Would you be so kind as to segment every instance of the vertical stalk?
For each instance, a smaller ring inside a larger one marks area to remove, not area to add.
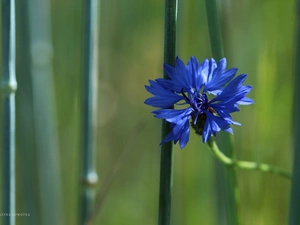
[[[81,219],[80,224],[84,224],[89,215],[92,211],[95,195],[95,191],[94,187],[98,180],[95,166],[97,131],[96,133],[97,117],[97,90],[98,78],[97,80],[98,72],[98,51],[99,17],[99,0],[84,0],[85,7],[84,40],[84,55],[83,76],[84,80],[83,93],[83,155],[83,161],[82,182],[83,186],[81,204]]]
[[[239,193],[238,189],[236,172],[234,167],[230,166],[225,166],[224,170],[225,174],[225,178],[222,183],[224,183],[226,196],[224,200],[223,209],[227,208],[228,218],[228,225],[236,225],[240,224],[239,211]],[[212,55],[217,61],[224,57],[223,50],[220,23],[217,0],[207,0],[205,1],[208,24],[210,40]],[[235,159],[235,153],[233,147],[232,139],[228,133],[220,133],[219,136],[218,141],[224,152],[229,158]]]
[[[52,75],[52,57],[53,53],[51,36],[50,1],[46,0],[41,1],[37,0],[28,0],[27,5],[29,20],[29,27],[31,62],[30,67],[32,79],[33,103],[34,116],[35,140],[37,159],[39,193],[41,217],[41,223],[44,225],[60,225],[64,224],[64,215],[63,196],[62,189],[58,138],[55,97],[53,76]]]
[[[299,97],[300,91],[299,87],[300,83],[300,66],[299,62],[300,58],[300,0],[296,0],[296,9],[297,17],[296,26],[296,57],[295,61],[296,67],[295,75],[294,98],[294,121],[293,119],[294,127],[293,137],[294,139],[294,151],[293,174],[291,191],[290,202],[289,225],[296,225],[300,224],[300,191],[299,193],[300,187],[300,165],[299,167],[300,161],[300,120],[299,116],[300,112],[300,99]]]
[[[2,122],[3,124],[2,128],[3,142],[2,156],[3,186],[2,190],[3,194],[3,203],[2,212],[7,213],[15,213],[16,204],[15,203],[16,198],[15,191],[15,119],[15,93],[17,89],[17,85],[15,68],[16,60],[16,46],[15,1],[13,0],[2,0],[2,71],[2,85],[1,83],[3,102],[3,118]],[[15,225],[15,216],[3,216],[2,218],[3,224],[11,225]]]
[[[219,14],[218,9],[217,0],[205,0],[206,9],[208,25],[210,41],[211,49],[213,57],[217,60],[219,60],[224,57],[222,39],[220,24]]]
[[[170,225],[171,198],[172,186],[173,153],[172,146],[172,142],[168,142],[163,144],[161,148],[160,187],[159,200],[159,212],[158,225]],[[176,42],[176,26],[177,22],[178,0],[165,0],[165,16],[164,39],[164,63],[175,66]],[[170,124],[164,121],[162,125],[162,137],[164,138],[170,131]],[[168,79],[166,73],[163,78]]]
[[[19,25],[19,32],[17,42],[19,41],[19,45],[17,63],[17,75],[18,83],[23,84],[18,87],[18,96],[16,104],[18,109],[16,117],[18,126],[17,139],[17,143],[22,147],[17,150],[19,169],[19,186],[22,193],[20,197],[21,203],[20,211],[28,213],[35,216],[21,217],[18,218],[20,224],[25,225],[41,224],[38,203],[38,194],[37,173],[36,152],[34,134],[34,128],[32,125],[34,122],[33,101],[32,96],[32,81],[30,71],[30,49],[29,34],[28,11],[27,6],[28,2],[23,0],[16,0],[17,22]]]

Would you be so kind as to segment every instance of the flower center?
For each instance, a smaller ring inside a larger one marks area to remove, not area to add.
[[[193,92],[194,93],[188,92],[188,97],[184,92],[182,88],[181,92],[186,101],[186,103],[190,105],[193,109],[194,110],[191,114],[191,125],[194,129],[196,132],[196,134],[202,135],[206,120],[206,116],[205,111],[209,111],[211,113],[215,115],[217,114],[215,110],[211,107],[209,107],[207,94],[204,92],[201,93]]]
[[[196,117],[195,115],[192,115],[192,119],[190,123],[192,128],[194,129],[196,134],[201,135],[202,135],[203,130],[205,125],[206,119],[206,114],[204,113],[202,113]]]

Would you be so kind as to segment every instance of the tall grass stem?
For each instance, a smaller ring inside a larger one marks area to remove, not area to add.
[[[98,72],[98,51],[99,47],[98,43],[99,27],[99,0],[86,0],[84,3],[85,16],[84,31],[84,39],[83,84],[83,152],[82,183],[83,185],[81,201],[81,213],[80,224],[84,224],[92,210],[95,198],[95,186],[98,181],[98,176],[96,172],[95,157],[96,159],[97,121],[97,98]]]
[[[2,150],[2,171],[3,175],[2,188],[2,199],[3,203],[2,210],[3,213],[15,213],[16,207],[16,188],[15,181],[16,177],[15,170],[15,108],[15,93],[17,89],[16,72],[16,25],[15,4],[15,0],[2,0],[2,74],[2,81],[1,85],[2,91],[3,116],[2,125],[2,133],[3,137]],[[2,223],[8,225],[16,225],[15,216],[2,216]]]
[[[293,169],[293,175],[291,191],[290,200],[289,224],[290,225],[296,225],[300,224],[300,165],[300,116],[299,118],[300,112],[300,97],[299,99],[300,91],[299,87],[300,85],[300,63],[299,65],[300,57],[300,0],[297,0],[296,3],[296,39],[295,37],[296,49],[295,47],[296,53],[295,63],[296,67],[295,73],[294,99],[294,114],[293,118],[294,130],[293,134],[294,146]]]
[[[172,142],[162,144],[161,151],[160,179],[159,205],[159,212],[158,225],[169,225],[170,223],[171,204],[172,184],[173,157]],[[164,63],[175,66],[176,42],[177,11],[178,11],[178,0],[165,0],[165,14],[164,37]],[[162,138],[165,138],[170,131],[170,124],[166,122],[163,122],[162,127]],[[168,79],[166,73],[163,78]]]
[[[224,168],[224,178],[222,182],[224,184],[226,196],[225,196],[223,205],[222,210],[227,209],[228,221],[227,221],[229,225],[240,225],[239,204],[239,193],[236,173],[235,168],[236,167],[228,166]],[[218,4],[217,0],[207,0],[205,1],[207,17],[209,33],[211,49],[213,57],[217,60],[219,60],[224,57],[221,32],[219,15],[218,8]],[[220,133],[218,141],[224,150],[225,154],[234,159],[235,157],[235,153],[233,147],[233,142],[231,137],[226,133]]]

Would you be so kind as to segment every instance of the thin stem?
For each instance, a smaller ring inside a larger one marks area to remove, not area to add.
[[[172,143],[168,142],[163,144],[161,148],[160,187],[159,200],[159,212],[158,225],[169,225],[170,223],[171,200],[172,186],[172,178],[173,156]],[[164,50],[164,63],[175,66],[176,33],[177,16],[178,4],[178,0],[165,0],[165,17]],[[163,121],[162,128],[162,138],[165,138],[171,129],[169,123]],[[168,79],[165,73],[163,78]]]
[[[300,58],[300,0],[296,0],[296,38],[295,42],[296,44],[295,48],[296,52],[295,61],[294,60],[296,67],[294,80],[294,102],[293,106],[294,112],[293,120],[294,128],[293,136],[294,140],[294,145],[293,168],[293,176],[291,189],[290,202],[289,225],[296,225],[300,224],[300,191],[299,193],[300,187],[300,137],[299,139],[300,133],[300,120],[299,116],[300,112],[300,97],[299,99],[300,91],[299,87],[300,83],[300,66],[299,62]]]
[[[227,210],[228,214],[228,225],[237,225],[241,224],[240,220],[239,209],[240,200],[239,199],[239,192],[237,178],[236,173],[234,167],[227,167],[223,169],[225,171],[224,178],[218,178],[222,179],[220,183],[224,185],[225,193],[225,200],[224,204],[219,204],[222,210]],[[217,60],[219,60],[224,57],[221,32],[219,14],[218,9],[217,0],[206,0],[205,2],[208,25],[210,40],[211,49],[213,57]],[[235,158],[235,153],[233,148],[232,139],[227,133],[221,133],[219,136],[219,141],[222,145],[227,154],[232,158]],[[225,221],[218,221],[223,223]]]
[[[291,174],[283,169],[267,164],[247,161],[241,161],[229,158],[222,152],[221,152],[216,143],[211,137],[208,142],[209,148],[210,146],[211,151],[216,157],[218,159],[224,164],[228,166],[232,166],[237,168],[249,170],[257,170],[263,172],[267,172],[276,174],[285,178],[291,179],[290,178],[292,177]]]
[[[82,182],[83,186],[81,204],[81,217],[80,224],[84,224],[89,215],[92,211],[95,197],[95,186],[98,181],[98,176],[96,172],[95,160],[96,156],[96,146],[97,134],[96,130],[97,126],[97,92],[98,78],[97,80],[98,72],[98,50],[99,18],[99,0],[86,0],[84,4],[85,4],[84,44],[84,71],[83,78],[84,76],[83,99],[84,103],[83,122],[83,167]]]
[[[15,7],[15,0],[2,0],[2,69],[3,74],[1,87],[2,89],[3,103],[3,108],[2,133],[3,137],[2,162],[3,179],[2,186],[3,184],[2,191],[3,195],[2,199],[3,203],[2,212],[7,213],[15,213],[16,204],[15,181],[15,93],[17,89],[16,74],[15,70],[16,58],[15,54],[16,50],[16,40]],[[11,225],[15,225],[15,216],[3,216],[2,218],[3,224]]]

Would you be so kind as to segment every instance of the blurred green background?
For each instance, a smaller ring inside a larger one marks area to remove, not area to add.
[[[143,87],[148,81],[162,76],[164,21],[164,2],[160,0],[102,0],[100,9],[99,74],[97,169],[99,177],[97,192],[108,183],[107,177],[114,178],[102,206],[93,223],[107,225],[131,225],[135,224],[152,225],[157,224],[160,154],[160,137],[161,120],[155,119],[151,113],[152,108],[143,104],[144,100],[150,96]],[[249,97],[254,98],[255,104],[247,107],[241,107],[241,112],[233,116],[236,121],[242,123],[242,127],[233,127],[236,151],[239,159],[268,163],[291,170],[291,149],[293,80],[294,76],[294,33],[295,15],[294,2],[290,0],[255,0],[249,1],[228,0],[220,1],[221,19],[225,55],[228,63],[228,67],[239,67],[238,73],[248,73],[246,84],[254,85]],[[59,156],[56,160],[60,167],[62,187],[62,197],[61,202],[65,224],[77,224],[79,215],[80,177],[82,154],[82,106],[83,12],[81,0],[51,0],[51,21],[53,53],[53,72],[57,119],[57,132],[59,140]],[[214,158],[198,136],[191,132],[190,141],[183,151],[175,144],[175,156],[172,213],[171,225],[217,224],[217,197],[216,176]],[[42,224],[40,211],[43,206],[40,202],[38,180],[39,167],[34,140],[34,117],[32,113],[32,93],[30,76],[24,69],[29,62],[28,41],[26,29],[18,23],[18,56],[17,73],[19,89],[17,95],[17,212],[30,213],[30,217],[17,217],[18,224]],[[243,225],[281,225],[287,223],[290,182],[278,176],[252,171],[239,171],[238,176],[241,198],[241,212]],[[211,57],[204,1],[204,0],[179,1],[177,48],[177,55],[186,62],[193,54],[200,61]],[[17,1],[18,22],[24,20],[22,11],[27,9],[21,1]],[[115,176],[111,171],[119,162],[121,164]],[[123,151],[127,152],[120,162],[118,158]],[[50,172],[54,165],[49,165]]]

